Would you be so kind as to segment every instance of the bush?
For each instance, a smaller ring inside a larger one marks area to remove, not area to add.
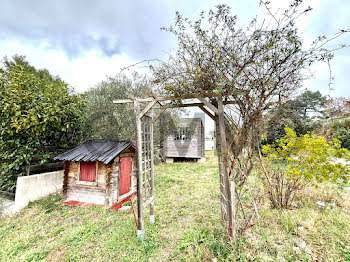
[[[262,181],[265,187],[265,191],[267,194],[272,208],[277,208],[290,209],[296,195],[304,186],[301,180],[301,176],[294,176],[288,173],[284,170],[279,168],[275,169],[270,164],[267,169],[262,160],[260,163],[264,173],[265,179]]]
[[[68,85],[57,77],[51,76],[47,70],[37,70],[26,62],[23,57],[14,56],[13,61],[5,59],[3,62],[4,66],[0,70],[0,157],[1,161],[0,166],[0,190],[14,192],[17,176],[24,174],[26,165],[29,165],[38,147],[46,145],[59,146],[72,145],[80,139],[83,110],[85,105],[83,98],[79,95],[73,94]]]
[[[341,144],[341,147],[345,148],[349,150],[350,150],[350,129],[342,127],[343,128],[340,128],[334,133],[333,138],[335,138],[339,140]]]
[[[315,135],[308,134],[297,136],[293,130],[289,128],[286,128],[286,135],[283,139],[277,140],[277,144],[266,145],[261,148],[268,161],[282,161],[287,163],[287,167],[288,173],[297,176],[301,176],[304,181],[308,182],[313,180],[322,181],[328,180],[335,181],[339,178],[343,178],[346,173],[350,171],[349,166],[341,163],[336,163],[336,158],[343,158],[350,159],[350,155],[348,149],[341,148],[340,141],[336,139],[329,143],[324,137]]]
[[[290,208],[296,192],[300,191],[306,183],[317,181],[336,181],[339,179],[346,179],[345,175],[350,171],[349,166],[341,163],[336,162],[337,158],[344,158],[349,159],[349,150],[340,147],[340,142],[336,139],[332,142],[327,142],[324,137],[309,134],[297,136],[291,128],[285,128],[286,134],[283,139],[277,140],[276,144],[262,146],[265,157],[264,161],[260,158],[260,162],[264,175],[264,185],[273,208]],[[268,168],[265,167],[264,162],[268,162]]]

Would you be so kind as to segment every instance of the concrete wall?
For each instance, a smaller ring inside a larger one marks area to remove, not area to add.
[[[18,211],[27,206],[29,202],[37,200],[56,192],[62,190],[64,170],[59,171],[43,173],[35,175],[18,177],[15,198],[15,210]]]

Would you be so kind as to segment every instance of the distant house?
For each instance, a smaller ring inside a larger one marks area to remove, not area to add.
[[[63,197],[65,201],[89,203],[103,205],[118,209],[123,201],[129,199],[132,195],[136,193],[136,175],[135,148],[130,141],[95,140],[85,142],[77,147],[55,157],[54,159],[65,161],[63,188]]]
[[[164,140],[162,144],[162,153],[167,163],[171,163],[178,159],[193,159],[201,161],[205,161],[205,145],[204,141],[205,137],[204,132],[204,124],[202,118],[183,118],[179,124],[179,128],[174,134],[167,136]]]

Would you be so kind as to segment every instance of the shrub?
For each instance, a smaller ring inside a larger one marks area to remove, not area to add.
[[[342,127],[337,130],[333,136],[333,138],[335,138],[339,140],[341,144],[342,147],[347,149],[350,150],[350,129]]]
[[[272,208],[279,208],[288,209],[292,208],[293,201],[297,193],[304,187],[304,183],[302,183],[300,176],[294,176],[290,174],[284,170],[280,168],[275,169],[269,164],[267,169],[265,165],[262,161],[260,163],[263,170],[265,179],[263,181],[265,188],[265,192],[266,192]]]
[[[289,128],[286,128],[286,135],[283,139],[277,140],[277,144],[266,145],[262,147],[262,151],[266,156],[267,160],[274,162],[275,161],[283,161],[287,163],[286,171],[290,174],[296,176],[300,176],[306,183],[313,180],[322,181],[328,180],[335,181],[339,178],[343,178],[346,173],[350,171],[349,166],[338,162],[337,159],[342,158],[350,159],[350,155],[347,149],[342,148],[339,140],[335,139],[331,142],[328,142],[324,137],[315,135],[308,134],[297,136],[293,130]]]
[[[336,181],[341,178],[346,179],[345,175],[350,171],[349,166],[337,161],[338,158],[344,158],[349,159],[349,151],[341,147],[338,139],[328,143],[324,137],[309,134],[297,136],[292,129],[286,128],[286,134],[283,139],[277,140],[277,144],[266,145],[261,148],[265,156],[264,160],[260,158],[260,164],[263,170],[264,176],[264,185],[270,201],[273,208],[290,208],[294,199],[295,194],[303,188],[306,183],[317,181]],[[264,161],[269,162],[266,169]]]

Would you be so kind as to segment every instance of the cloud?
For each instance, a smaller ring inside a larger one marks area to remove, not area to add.
[[[175,1],[165,1],[159,0],[153,1],[135,0],[131,1],[113,0],[96,1],[92,0],[48,0],[44,1],[34,0],[0,0],[1,11],[0,22],[0,40],[7,40],[18,39],[32,43],[45,41],[50,49],[63,49],[70,58],[80,56],[85,52],[96,48],[104,55],[110,57],[117,54],[127,53],[132,58],[138,60],[146,58],[153,58],[161,56],[163,51],[168,49],[172,42],[169,33],[159,31],[161,26],[168,26],[175,14],[175,10],[179,9],[190,15],[201,5],[199,0],[189,2],[185,0]]]

